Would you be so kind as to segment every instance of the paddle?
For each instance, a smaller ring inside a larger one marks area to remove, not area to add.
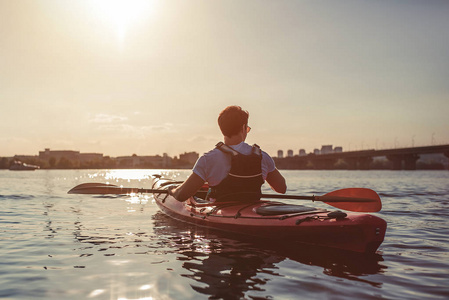
[[[115,185],[98,183],[100,184],[92,183],[84,183],[86,184],[81,184],[75,187],[68,191],[68,194],[117,194],[119,195],[137,193],[149,193],[162,194],[166,194],[169,192],[166,190],[154,189],[132,188],[120,187]],[[196,195],[199,196],[206,196],[207,191],[198,191]]]
[[[273,194],[261,194],[261,198],[283,199],[304,200],[319,201],[340,209],[357,212],[377,212],[381,210],[382,206],[381,200],[378,194],[374,190],[363,188],[347,188],[334,191],[321,196],[303,196],[295,195]],[[72,194],[120,194],[143,193],[168,194],[168,190],[134,188],[125,188],[109,184],[97,183],[85,183],[74,187],[67,193]],[[208,191],[198,191],[196,196],[201,197],[205,197]]]

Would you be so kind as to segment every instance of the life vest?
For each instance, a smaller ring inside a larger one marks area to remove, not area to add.
[[[210,187],[210,194],[208,198],[213,198],[217,202],[240,201],[256,201],[260,200],[261,191],[261,187],[264,182],[261,165],[262,161],[262,151],[258,145],[253,145],[252,148],[251,154],[247,155],[242,154],[221,142],[216,145],[216,148],[220,150],[226,154],[231,156],[231,167],[227,176],[216,186]]]

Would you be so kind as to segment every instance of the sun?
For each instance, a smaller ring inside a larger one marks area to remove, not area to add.
[[[136,23],[150,17],[154,11],[155,0],[91,0],[89,2],[94,13],[103,22],[113,27],[117,34],[120,42],[123,43],[127,32],[133,23]]]

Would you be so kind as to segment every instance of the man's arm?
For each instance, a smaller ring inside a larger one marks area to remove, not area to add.
[[[202,187],[205,182],[200,176],[194,173],[192,173],[183,184],[182,184],[176,188],[169,190],[169,194],[175,197],[177,200],[182,202],[185,201],[192,196],[195,195],[198,190]]]
[[[275,170],[267,174],[266,182],[267,180],[267,182],[274,191],[284,194],[286,192],[287,188],[285,179],[276,168]]]

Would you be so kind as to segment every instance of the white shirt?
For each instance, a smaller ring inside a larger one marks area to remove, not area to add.
[[[216,148],[201,156],[197,161],[192,171],[199,176],[211,186],[217,186],[229,173],[231,166],[231,156]],[[262,164],[261,162],[263,180],[266,180],[267,174],[275,170],[275,164],[273,160],[266,152],[262,151]],[[239,143],[241,144],[229,146],[241,154],[248,155],[252,153],[252,146],[244,142]]]

